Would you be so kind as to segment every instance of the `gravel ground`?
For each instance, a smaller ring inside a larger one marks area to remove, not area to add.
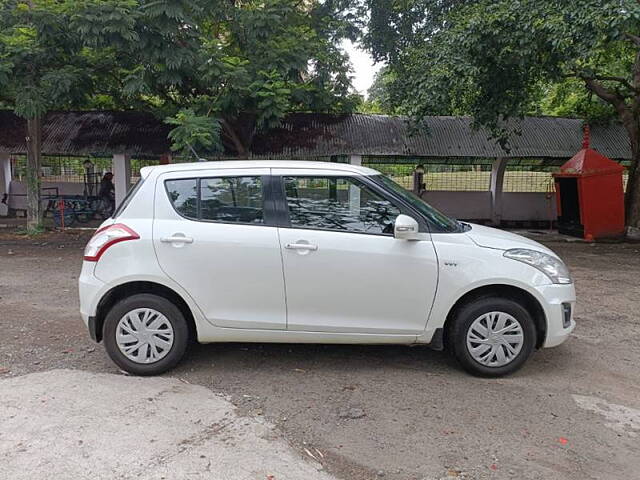
[[[522,371],[508,378],[487,380],[467,376],[447,355],[419,347],[232,344],[196,345],[177,369],[167,375],[229,396],[241,415],[265,417],[300,453],[321,451],[317,456],[327,470],[342,479],[429,479],[452,478],[483,479],[566,479],[637,478],[640,463],[640,245],[567,243],[550,239],[546,243],[566,260],[576,279],[578,294],[577,329],[568,342],[557,348],[536,352]],[[0,236],[0,379],[59,368],[102,373],[119,373],[99,345],[92,344],[79,318],[76,285],[86,234],[60,233],[29,241],[6,234]]]

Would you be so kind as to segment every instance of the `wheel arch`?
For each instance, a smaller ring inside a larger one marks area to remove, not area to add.
[[[186,320],[189,328],[190,336],[196,339],[197,331],[194,316],[192,310],[182,296],[168,286],[152,281],[130,281],[116,286],[112,288],[104,294],[100,300],[96,309],[95,322],[95,333],[97,342],[102,341],[103,333],[104,321],[107,314],[110,310],[118,301],[136,294],[144,293],[153,294],[164,298],[170,301],[179,308]]]
[[[495,296],[512,299],[518,302],[529,311],[534,321],[537,335],[536,348],[540,348],[544,343],[546,337],[547,327],[547,321],[544,309],[536,297],[524,289],[519,287],[507,284],[490,284],[477,287],[463,294],[453,305],[449,310],[444,325],[444,347],[448,346],[449,335],[453,320],[457,312],[461,307],[479,299],[489,297]]]

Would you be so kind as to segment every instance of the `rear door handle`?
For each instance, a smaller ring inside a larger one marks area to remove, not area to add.
[[[294,250],[302,250],[317,251],[319,246],[315,245],[306,243],[290,243],[285,245],[286,250],[287,249]]]
[[[159,239],[163,243],[183,243],[190,244],[194,242],[193,238],[180,235],[174,235],[172,236],[166,237]]]

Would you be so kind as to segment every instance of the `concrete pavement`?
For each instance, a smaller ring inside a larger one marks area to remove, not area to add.
[[[237,415],[235,407],[226,399],[203,387],[187,384],[172,378],[140,378],[109,374],[99,374],[70,370],[54,370],[0,380],[0,479],[149,479],[282,480],[286,479],[329,480],[334,478],[322,471],[320,465],[304,458],[281,438],[271,426],[258,420]]]

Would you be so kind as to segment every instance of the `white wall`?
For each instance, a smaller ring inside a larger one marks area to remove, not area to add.
[[[422,193],[422,198],[428,203],[444,213],[455,218],[481,220],[491,219],[491,193],[488,191],[427,191]]]
[[[555,193],[521,192],[516,193],[503,193],[502,206],[502,219],[514,221],[528,221],[553,220],[557,219],[556,198]]]
[[[26,210],[26,186],[24,182],[14,180],[10,182],[8,204],[9,208],[19,210]],[[70,182],[43,182],[41,187],[58,187],[58,195],[83,195],[84,191],[84,183]],[[48,194],[50,192],[45,191],[44,194]],[[50,194],[55,194],[52,190]],[[46,201],[42,203],[46,205]]]
[[[423,199],[442,212],[455,218],[471,220],[487,220],[491,218],[491,191],[427,191],[422,194]],[[502,212],[501,217],[503,221],[545,221],[557,219],[555,194],[531,192],[520,192],[518,193],[502,193]]]

